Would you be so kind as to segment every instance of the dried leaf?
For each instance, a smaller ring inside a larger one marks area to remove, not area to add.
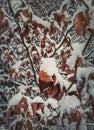
[[[45,28],[44,27],[44,25],[43,25],[39,23],[38,22],[37,27],[39,27],[41,29]]]
[[[6,32],[9,28],[9,23],[7,19],[5,19],[5,21],[3,23],[3,32]]]
[[[41,33],[39,31],[36,27],[33,31],[33,33],[37,36]]]
[[[59,24],[63,22],[66,22],[66,17],[63,13],[60,17]]]
[[[65,71],[68,73],[66,74],[70,74],[74,73],[74,70],[69,68],[68,67]]]
[[[46,27],[43,31],[44,35],[46,35],[49,31],[48,27],[47,29]]]
[[[82,58],[80,57],[79,56],[76,62],[76,67],[79,67],[82,63]]]
[[[46,73],[48,72],[40,71],[39,74],[39,79],[45,82],[50,82],[51,81],[50,76]]]
[[[58,22],[56,23],[59,23],[60,17],[57,13],[52,14],[54,15],[54,20]]]
[[[22,10],[21,9],[17,11],[15,15],[15,19],[19,19],[20,17],[20,13]]]
[[[3,23],[4,18],[4,14],[2,10],[0,8],[0,28]]]
[[[85,13],[82,12],[78,13],[75,17],[73,21],[73,26],[76,32],[79,36],[81,36],[85,37],[85,30],[89,23],[90,19],[88,13],[88,11],[83,12]]]
[[[27,26],[25,29],[21,34],[22,37],[24,38],[28,37],[29,33],[29,28]]]
[[[30,78],[31,74],[31,72],[29,71],[27,71],[27,78]]]
[[[67,64],[63,62],[62,64],[62,68],[64,71],[67,66]]]
[[[45,36],[41,41],[41,48],[45,48]]]
[[[36,20],[32,20],[31,23],[35,29],[36,27],[37,29],[38,24]]]
[[[72,76],[68,78],[68,81],[73,82],[74,82],[74,76]]]
[[[88,13],[88,10],[86,10],[83,14],[83,21],[82,21],[85,28],[89,25],[90,21],[90,17]]]
[[[33,15],[29,13],[28,9],[24,10],[22,10],[22,14],[27,18],[33,17],[31,16]]]
[[[50,28],[50,34],[52,34],[56,33],[57,29],[54,25],[54,23],[51,23]]]

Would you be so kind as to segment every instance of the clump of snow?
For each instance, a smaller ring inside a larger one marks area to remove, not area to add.
[[[78,67],[77,71],[77,75],[76,76],[79,81],[83,75],[87,81],[88,80],[88,76],[92,73],[94,73],[94,67],[87,67],[81,68],[83,67]]]
[[[28,113],[29,111],[32,115],[33,113],[33,111],[31,106],[32,102],[32,99],[30,97],[26,96],[23,96],[27,99],[28,109]]]
[[[88,88],[89,86],[88,91],[89,95],[91,95],[94,99],[94,80],[89,80],[88,83]]]
[[[11,98],[8,104],[8,109],[13,106],[17,105],[20,101],[22,98],[23,96],[20,92],[18,93]]]
[[[22,93],[25,93],[27,88],[30,88],[30,86],[28,86],[22,85],[18,87],[18,91]]]
[[[52,107],[53,108],[58,108],[59,106],[58,101],[54,99],[49,97],[45,103],[46,106],[50,104]]]
[[[32,103],[44,103],[44,101],[40,96],[36,96],[32,101]]]
[[[18,61],[17,63],[12,66],[12,68],[14,68],[16,73],[20,72],[19,71],[19,69],[22,63],[22,61]]]
[[[55,59],[53,58],[42,58],[41,61],[42,62],[40,68],[40,70],[44,70],[42,71],[47,72],[48,75],[51,76],[55,75],[56,77],[56,81],[57,79],[56,83],[58,83],[59,82],[62,87],[63,85],[63,79],[59,72],[57,67],[56,64]]]
[[[75,43],[72,45],[73,51],[72,50],[71,55],[67,60],[67,64],[70,68],[74,68],[75,64],[76,61],[78,57],[82,57],[82,53],[84,46],[84,44]]]
[[[77,108],[75,107],[80,106],[80,102],[78,98],[77,97],[73,95],[73,96],[72,96],[67,95],[63,96],[59,103],[61,108],[60,107],[61,111],[60,109],[61,113],[62,116],[62,113],[66,112],[64,111],[70,112],[71,110],[72,109]]]

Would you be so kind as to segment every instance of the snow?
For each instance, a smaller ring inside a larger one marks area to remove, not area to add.
[[[58,101],[54,99],[49,97],[46,101],[45,104],[46,106],[50,104],[52,107],[53,108],[58,108],[59,106]]]
[[[33,116],[33,111],[31,106],[32,102],[32,99],[30,97],[26,96],[24,96],[27,100],[28,108],[28,112],[30,112]]]
[[[35,15],[33,14],[32,20],[34,20],[38,21],[38,23],[42,24],[46,27],[49,28],[50,24],[50,22],[46,21],[45,21],[41,19]]]
[[[88,80],[88,76],[93,73],[94,73],[94,67],[87,67],[81,68],[83,67],[78,67],[77,72],[77,76],[76,74],[77,80],[80,80],[82,76],[85,77],[86,81]]]
[[[79,130],[87,130],[86,122],[84,118],[82,117],[79,127]]]
[[[18,93],[11,98],[8,104],[8,108],[7,109],[11,108],[13,106],[17,105],[20,101],[22,98],[23,96],[20,92]]]
[[[17,62],[11,67],[14,68],[16,73],[20,72],[19,71],[19,69],[21,65],[22,61],[21,60]]]
[[[46,117],[49,117],[51,113],[48,107],[46,106],[44,106],[44,113]]]
[[[71,110],[72,109],[77,108],[75,107],[80,106],[80,102],[78,98],[77,97],[73,95],[73,96],[72,96],[67,95],[63,96],[59,103],[61,108],[60,107],[61,111],[60,109],[61,113],[62,116],[62,113],[66,112],[64,111],[70,112]]]
[[[74,43],[72,44],[73,52],[72,50],[71,55],[67,60],[67,64],[70,68],[74,68],[75,64],[76,61],[78,57],[82,57],[82,52],[84,48],[85,45],[84,44]]]
[[[32,103],[44,103],[44,101],[40,96],[36,96],[32,101]]]
[[[56,83],[60,83],[61,86],[63,86],[63,80],[61,75],[59,74],[58,69],[56,65],[56,62],[54,58],[42,58],[41,61],[42,62],[40,66],[40,70],[43,70],[45,73],[46,71],[49,76],[53,76],[55,74],[57,82],[56,80]]]
[[[91,95],[94,99],[94,80],[89,80],[88,83],[88,91],[89,95]]]
[[[27,88],[30,88],[32,86],[28,86],[22,85],[18,87],[18,91],[22,92],[20,93],[25,93]]]

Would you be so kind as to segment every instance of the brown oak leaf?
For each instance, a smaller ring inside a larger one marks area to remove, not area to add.
[[[0,8],[0,28],[3,23],[4,18],[4,14],[2,10]]]
[[[87,9],[85,12],[81,12],[77,14],[74,18],[73,22],[73,26],[76,32],[79,36],[85,37],[85,32],[86,28],[89,24],[90,20]]]
[[[39,79],[45,82],[50,82],[51,81],[50,76],[47,74],[48,73],[41,70],[39,73]]]

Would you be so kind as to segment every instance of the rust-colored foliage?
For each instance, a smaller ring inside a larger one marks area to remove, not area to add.
[[[2,10],[0,8],[0,28],[3,23],[4,18],[4,14]]]
[[[74,69],[67,68],[65,71],[68,73],[66,74],[70,74],[74,73]]]
[[[59,23],[66,22],[66,17],[63,13],[60,17]]]
[[[61,89],[59,84],[54,85],[56,86],[50,87],[46,90],[46,92],[49,96],[53,97],[58,100],[60,100],[62,97],[64,93],[65,92]]]
[[[54,20],[58,23],[59,23],[60,17],[57,13],[52,14],[54,15]]]
[[[19,74],[20,68],[17,73],[14,68],[12,68],[9,70],[9,74],[11,78],[12,76],[14,79],[18,79],[19,78]]]
[[[45,42],[46,38],[44,37],[41,41],[41,48],[45,48]]]
[[[31,23],[35,29],[36,28],[37,28],[38,23],[37,22],[36,20],[32,20]]]
[[[27,26],[21,34],[22,37],[24,38],[28,37],[29,33],[29,28]]]
[[[29,13],[28,9],[24,10],[23,9],[22,13],[25,17],[30,18],[32,18],[32,15],[33,14]]]
[[[44,29],[44,25],[43,25],[39,23],[38,22],[37,27],[41,28],[39,29]]]
[[[33,31],[33,33],[36,35],[34,36],[38,36],[40,33],[38,29],[36,27]]]
[[[52,34],[56,33],[57,29],[54,25],[54,23],[51,23],[50,28],[50,34]]]
[[[77,14],[76,15],[74,18],[73,22],[73,26],[76,32],[79,36],[85,37],[85,31],[87,26],[89,25],[90,19],[87,9],[85,12],[81,12]]]
[[[15,19],[19,19],[20,18],[20,14],[21,10],[18,10],[15,15]]]
[[[39,79],[45,82],[50,82],[51,81],[50,76],[47,74],[48,73],[41,70],[39,73]]]
[[[46,35],[49,31],[48,27],[47,29],[46,27],[43,31],[44,35]]]
[[[17,11],[15,15],[15,19],[19,19],[21,15],[21,12],[23,16],[31,20],[32,18],[32,13],[31,12],[29,13],[28,9],[23,10],[21,9]]]
[[[77,110],[75,112],[71,112],[69,117],[70,123],[72,122],[76,122],[77,124],[78,125],[79,125],[80,120],[81,122],[82,113]],[[78,127],[78,126],[77,126],[77,127]]]
[[[7,31],[9,27],[9,23],[7,19],[4,18],[4,14],[2,10],[0,10],[0,32],[3,33]]]
[[[27,78],[30,78],[31,74],[31,72],[29,71],[27,71]]]
[[[11,53],[8,53],[5,55],[6,59],[6,63],[11,62],[9,61],[13,61],[13,58]]]
[[[66,21],[66,16],[63,14],[59,15],[58,13],[54,13],[53,16],[54,16],[54,20],[58,23],[59,26],[61,26],[61,23]]]
[[[43,107],[43,103],[36,103],[38,102],[32,104],[33,114],[35,116],[37,111]]]
[[[78,57],[76,63],[76,67],[79,67],[82,63],[82,58],[80,57]]]
[[[7,19],[5,19],[3,23],[3,32],[6,32],[7,31],[9,27],[9,23]]]
[[[26,125],[28,129],[29,130],[33,130],[32,122],[29,120],[28,119]]]
[[[74,76],[72,76],[68,78],[68,81],[73,82],[74,82]]]

